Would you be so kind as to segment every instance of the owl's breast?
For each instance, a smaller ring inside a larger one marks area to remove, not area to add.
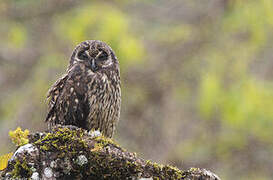
[[[103,119],[110,116],[113,116],[116,111],[119,111],[120,101],[120,87],[119,83],[113,83],[113,82],[107,75],[103,74],[98,74],[100,75],[95,75],[92,80],[88,83],[89,88],[88,89],[88,99],[90,107],[90,111],[94,113],[94,115]]]

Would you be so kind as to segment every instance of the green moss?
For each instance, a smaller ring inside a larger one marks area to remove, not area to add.
[[[199,168],[191,168],[190,167],[189,172],[194,172],[199,170]]]
[[[95,151],[97,149],[101,149],[107,146],[111,146],[110,145],[120,149],[123,150],[125,150],[120,147],[120,146],[111,139],[109,138],[107,138],[103,136],[99,136],[95,138],[96,142],[96,143],[92,151]]]
[[[31,169],[30,168],[27,164],[26,160],[24,158],[23,161],[16,160],[15,163],[13,170],[11,172],[12,178],[16,179],[17,178],[27,178],[31,177],[32,173]]]
[[[147,162],[146,160],[146,164],[145,168],[149,169],[151,171],[154,176],[153,178],[156,179],[184,179],[186,175],[185,175],[184,171],[182,171],[178,169],[175,167],[168,165],[164,165],[166,166],[156,163],[152,163],[152,162],[148,160]]]
[[[85,142],[82,137],[83,135],[83,130],[75,131],[71,130],[67,128],[61,128],[56,131],[52,133],[48,133],[43,137],[36,141],[34,144],[44,151],[58,151],[62,152],[63,151],[71,153],[76,153],[80,150],[86,148],[87,146]]]

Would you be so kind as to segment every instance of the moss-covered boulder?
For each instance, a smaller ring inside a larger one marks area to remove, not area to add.
[[[19,147],[9,161],[7,168],[2,171],[1,174],[2,178],[11,179],[21,178],[34,179],[101,179],[187,179],[208,179],[215,180],[219,179],[215,174],[203,169],[192,168],[184,171],[168,165],[162,165],[138,158],[136,153],[130,153],[122,148],[112,140],[101,136],[98,131],[88,132],[82,129],[70,126],[66,126],[64,127],[57,127],[49,132],[37,132],[28,136],[28,143]]]

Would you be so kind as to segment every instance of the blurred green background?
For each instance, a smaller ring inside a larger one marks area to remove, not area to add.
[[[8,137],[8,131],[13,130],[18,126],[34,131],[47,129],[44,121],[47,109],[45,99],[47,90],[65,71],[72,51],[77,44],[86,39],[97,39],[107,42],[114,50],[121,63],[122,88],[122,109],[120,122],[115,134],[115,139],[126,149],[137,152],[141,157],[162,163],[174,165],[180,168],[198,167],[210,169],[224,179],[250,179],[265,180],[273,178],[273,17],[273,0],[167,0],[138,0],[95,1],[85,0],[49,0],[45,1],[29,0],[0,0],[0,134],[1,138],[0,149],[1,154],[15,150]]]

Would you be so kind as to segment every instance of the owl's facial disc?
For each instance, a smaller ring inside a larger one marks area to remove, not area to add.
[[[107,52],[107,50],[101,49],[93,49],[89,47],[86,47],[78,51],[77,58],[76,57],[77,62],[79,62],[83,63],[94,72],[99,71],[97,70],[102,69],[112,65],[112,61],[111,57]]]
[[[99,49],[95,51],[92,51],[90,54],[91,57],[89,61],[90,65],[92,71],[94,72],[107,67],[111,65],[112,63],[111,56],[108,55],[107,51],[102,49]]]

